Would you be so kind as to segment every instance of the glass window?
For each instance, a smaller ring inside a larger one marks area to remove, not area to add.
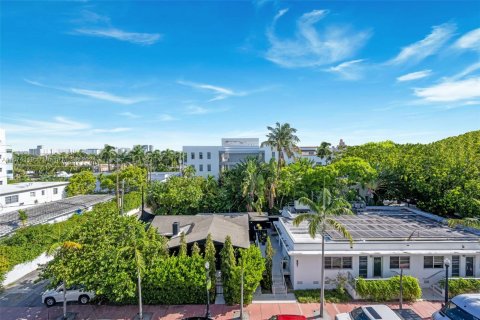
[[[406,256],[391,256],[390,259],[390,269],[400,269],[401,266],[404,269],[409,269],[410,267],[410,257]]]
[[[343,257],[342,266],[343,269],[352,269],[352,257]]]
[[[53,194],[58,194],[58,188],[53,188]]]
[[[444,258],[443,256],[425,256],[424,259],[424,268],[442,269],[443,268]]]
[[[211,169],[211,164],[208,164],[207,167],[207,171],[209,171],[210,173]]]
[[[353,320],[369,320],[369,318],[363,311],[360,307],[359,307],[350,312],[350,315]]]
[[[30,192],[30,197],[35,197],[35,192]]]
[[[199,152],[199,159],[203,159],[203,152]]]
[[[328,269],[351,269],[352,267],[352,257],[325,257],[325,268]]]
[[[475,317],[471,314],[462,309],[454,303],[453,302],[449,302],[442,310],[449,319],[454,320],[477,320],[479,319]]]
[[[207,159],[211,159],[211,152],[207,152]]]
[[[6,196],[5,199],[5,204],[9,204],[18,202],[19,197],[17,196],[19,195],[14,195],[12,196]]]
[[[0,172],[4,171],[2,170],[4,169],[0,167]]]
[[[275,152],[272,152],[272,158],[275,159]]]
[[[45,190],[42,190],[41,193],[43,195],[45,195]]]
[[[368,257],[366,256],[360,256],[359,259],[359,276],[363,278],[367,278],[368,276]]]
[[[193,152],[191,152],[191,158],[192,160],[195,159],[195,153]]]
[[[454,277],[459,277],[460,275],[460,256],[456,255],[458,256],[452,256],[452,261],[451,276]]]
[[[3,185],[3,181],[1,179],[0,181],[0,185]]]
[[[342,266],[342,258],[340,257],[332,257],[332,268],[336,269],[340,269]]]
[[[199,167],[199,171],[202,172],[203,170],[203,164],[200,164]]]

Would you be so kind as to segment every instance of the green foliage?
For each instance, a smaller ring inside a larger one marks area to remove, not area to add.
[[[399,298],[400,290],[400,276],[396,276],[388,279],[374,280],[366,280],[360,277],[356,282],[356,292],[364,299],[376,301],[387,301]],[[403,299],[406,301],[413,301],[420,298],[422,293],[418,279],[412,276],[403,276]]]
[[[22,227],[25,227],[26,225],[27,219],[28,221],[28,216],[25,210],[21,209],[19,211],[18,209],[19,220],[21,221],[22,225]]]
[[[147,173],[146,169],[141,167],[135,166],[128,166],[117,172],[107,175],[100,175],[99,178],[101,185],[101,189],[106,189],[110,191],[116,191],[116,186],[117,176],[118,174],[119,185],[119,189],[123,188],[122,187],[122,181],[125,181],[125,192],[129,192],[135,190],[139,191],[142,187],[146,187],[146,183]]]
[[[272,278],[273,258],[275,253],[271,243],[270,237],[267,237],[265,251],[265,270],[261,284],[263,289],[264,289],[270,292],[272,291]]]
[[[223,288],[225,300],[227,303],[231,303],[233,301],[233,297],[235,288],[235,284],[231,280],[231,275],[236,265],[236,261],[234,249],[231,240],[230,236],[227,236],[225,240],[224,245],[220,253],[221,265],[221,269]]]
[[[69,184],[66,188],[67,196],[71,196],[89,194],[93,193],[95,189],[96,185],[96,178],[91,171],[82,171],[75,174],[69,179]]]
[[[460,294],[471,293],[476,293],[480,292],[480,279],[466,278],[449,278],[449,296],[450,298]],[[445,284],[445,280],[441,280],[440,283],[441,288],[444,288]]]
[[[205,253],[204,255],[205,261],[208,261],[210,266],[210,279],[214,282],[216,278],[216,250],[214,244],[212,240],[211,234],[208,234],[205,244]],[[211,295],[213,298],[215,295],[216,289],[216,285],[212,285],[210,289]]]
[[[201,251],[199,246],[197,242],[193,242],[195,243],[192,246],[191,253],[192,257],[195,256],[201,256]]]
[[[305,290],[295,290],[294,293],[296,298],[299,303],[319,303],[320,299],[320,289],[309,289]],[[325,301],[331,303],[337,303],[348,302],[353,299],[345,292],[341,292],[337,289],[334,290],[325,290]]]
[[[242,268],[243,270],[243,295],[244,303],[249,304],[252,302],[253,296],[262,279],[265,268],[265,263],[260,250],[258,247],[252,245],[247,249],[239,249],[239,260],[236,265],[231,269],[227,281],[227,285],[229,288],[230,293],[228,297],[224,295],[225,297],[225,301],[229,304],[236,304],[240,303],[241,297],[241,288]]]
[[[185,233],[183,231],[180,236],[180,243],[178,256],[180,257],[184,257],[187,256],[188,252],[187,244],[186,239]]]

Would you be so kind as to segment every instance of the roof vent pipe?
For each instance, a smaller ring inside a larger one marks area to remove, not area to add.
[[[172,225],[172,234],[173,236],[177,236],[179,233],[179,224],[178,222],[174,222]]]

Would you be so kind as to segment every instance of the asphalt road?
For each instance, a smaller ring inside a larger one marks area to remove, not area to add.
[[[39,281],[35,283],[35,281],[38,277],[39,271],[34,271],[18,281],[14,284],[6,288],[5,288],[4,292],[0,293],[0,307],[39,307],[43,306],[41,299],[42,292],[46,290],[46,286],[48,285],[48,281],[46,280]]]

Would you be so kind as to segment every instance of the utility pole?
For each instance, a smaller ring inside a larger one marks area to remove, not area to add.
[[[125,181],[123,178],[122,183],[122,189],[121,193],[122,191],[121,198],[121,214],[123,217],[124,213],[124,201],[125,185]]]
[[[243,314],[244,304],[244,262],[242,257],[241,264],[241,300],[240,305],[241,303],[240,315],[240,319],[243,320],[244,318]]]

